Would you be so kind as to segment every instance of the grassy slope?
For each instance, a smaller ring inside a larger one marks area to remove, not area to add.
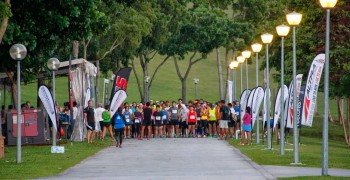
[[[198,97],[206,99],[210,101],[217,101],[219,98],[219,84],[216,59],[216,52],[209,54],[207,59],[202,60],[193,66],[187,80],[187,100],[194,99],[194,87],[193,78],[199,78],[200,80],[198,86]],[[175,100],[181,96],[181,83],[176,73],[173,60],[170,58],[159,70],[155,78],[150,91],[150,99],[157,100]],[[57,78],[56,83],[56,91],[57,101],[61,104],[68,100],[67,80],[66,76],[61,78]],[[133,71],[130,76],[127,92],[128,93],[128,97],[127,101],[131,102],[134,101],[139,102],[140,100],[139,94],[135,77]],[[36,83],[32,83],[24,86],[22,86],[22,103],[29,99],[35,106],[36,102]],[[249,88],[255,87],[255,58],[251,58],[252,63],[248,65],[249,79]],[[162,60],[162,56],[157,56],[149,63],[149,74],[152,75],[156,67]],[[223,81],[226,82],[226,72],[224,58],[224,49],[221,49],[221,62],[223,70]],[[181,73],[184,74],[187,68],[188,63],[187,59],[179,62]],[[136,67],[136,71],[141,81],[143,80],[141,67],[137,58],[135,62]],[[239,67],[236,74],[237,76],[237,85],[236,90],[238,94],[240,91],[240,69]],[[334,101],[330,101],[331,112],[336,116],[336,106]],[[243,90],[246,85],[245,64],[243,67]],[[271,87],[275,90],[271,93],[276,93],[278,84],[272,80]],[[263,81],[263,72],[259,70],[259,84],[262,85]],[[323,93],[318,93],[318,102],[323,102]],[[323,112],[323,103],[317,103],[319,112]],[[7,93],[7,105],[9,101],[9,93]],[[264,57],[261,57],[259,62],[262,62]],[[102,95],[102,84],[101,86],[101,97]],[[229,78],[232,79],[232,73]],[[276,71],[272,70],[272,74]],[[229,57],[232,57],[231,52]]]

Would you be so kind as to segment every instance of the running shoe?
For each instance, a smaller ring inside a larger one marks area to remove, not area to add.
[[[244,146],[244,143],[241,142],[238,144]]]

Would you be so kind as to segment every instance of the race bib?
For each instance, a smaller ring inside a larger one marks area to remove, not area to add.
[[[177,113],[177,110],[172,110],[172,113],[175,114]]]
[[[210,117],[215,117],[215,115],[214,114],[210,114]]]
[[[195,117],[196,116],[192,115],[191,114],[190,119],[195,119]]]
[[[156,116],[156,120],[161,120],[161,116]]]
[[[135,119],[135,123],[140,123],[140,120],[139,119]]]
[[[128,118],[126,118],[126,122],[128,122],[129,124],[130,120],[129,118]]]
[[[197,117],[198,122],[200,119],[200,117]]]
[[[166,120],[166,115],[164,115],[162,116],[163,120]]]

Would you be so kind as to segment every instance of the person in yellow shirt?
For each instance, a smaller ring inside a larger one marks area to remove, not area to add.
[[[217,120],[216,116],[217,118],[216,111],[217,113],[216,109],[215,109],[213,104],[210,104],[210,107],[208,111],[209,115],[209,119],[208,123],[209,127],[209,138],[216,137],[216,130]]]
[[[206,131],[208,124],[208,114],[209,116],[208,110],[205,104],[203,105],[202,106],[200,114],[200,127],[202,134],[198,134],[198,137],[204,137],[205,139],[206,135]]]

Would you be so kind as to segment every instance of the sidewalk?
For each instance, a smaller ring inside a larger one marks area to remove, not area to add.
[[[188,179],[232,179],[233,177],[236,179],[276,179],[264,169],[242,156],[239,151],[235,149],[226,142],[215,139],[204,138],[202,139],[180,139],[161,139],[141,140],[127,139],[123,144],[123,148],[110,147],[103,150],[57,176],[47,178],[50,179],[179,179],[183,180]]]
[[[279,166],[275,166],[265,165],[267,166],[263,166],[263,168],[274,176],[277,177],[286,177],[305,176],[321,176],[321,168],[315,168],[297,167]],[[350,180],[350,169],[333,169],[333,168],[328,170],[328,174],[331,176],[349,177]]]
[[[226,142],[215,139],[204,138],[202,139],[180,139],[161,139],[141,140],[127,139],[123,144],[123,148],[110,147],[103,150],[85,160],[57,176],[45,178],[48,179],[153,179],[179,179],[183,180],[190,179],[237,179],[241,180],[252,179],[276,179],[280,177],[313,176],[321,176],[321,168],[290,167],[288,166],[271,166],[267,165],[263,166],[258,165]],[[350,169],[329,169],[329,175],[350,177]]]

